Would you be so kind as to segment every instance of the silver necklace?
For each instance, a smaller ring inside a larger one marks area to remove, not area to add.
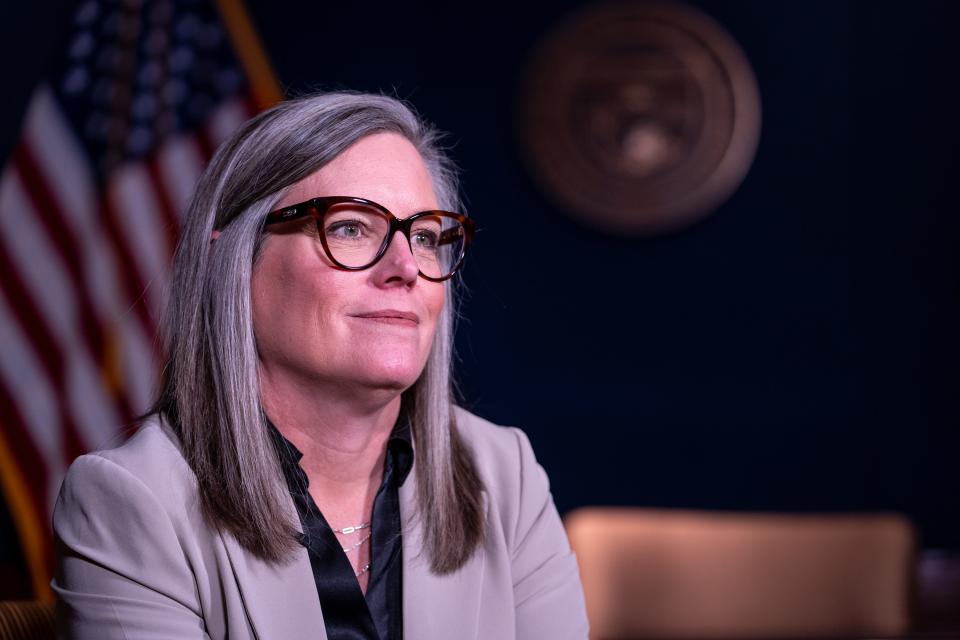
[[[368,521],[369,522],[362,523],[358,525],[350,526],[338,529],[339,528],[332,528],[332,532],[346,535],[351,534],[356,532],[370,527],[372,522]]]
[[[344,553],[349,553],[357,549],[369,540],[371,539],[372,533],[368,534],[350,547],[342,547]]]
[[[357,525],[340,528],[331,528],[333,532],[344,535],[348,535],[371,527],[371,520]],[[350,547],[342,547],[344,552],[348,553],[358,548],[370,539],[372,532]],[[368,562],[357,571],[354,571],[356,578],[369,571],[372,563]]]

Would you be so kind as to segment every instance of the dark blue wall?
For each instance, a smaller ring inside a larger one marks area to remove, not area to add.
[[[743,509],[898,509],[916,517],[927,545],[960,547],[958,452],[960,448],[960,361],[955,170],[958,10],[949,2],[695,2],[726,27],[744,48],[756,71],[762,95],[764,128],[755,165],[741,188],[714,216],[679,234],[652,240],[617,239],[586,230],[556,210],[533,183],[519,161],[514,120],[520,67],[538,36],[579,3],[317,4],[257,0],[251,7],[281,80],[293,91],[342,87],[397,92],[452,135],[470,212],[483,226],[466,270],[467,295],[458,341],[465,404],[492,420],[524,427],[548,471],[561,511],[585,504],[626,504]]]

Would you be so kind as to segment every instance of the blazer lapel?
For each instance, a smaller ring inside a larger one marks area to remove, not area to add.
[[[293,560],[284,565],[274,565],[263,561],[249,553],[231,536],[225,534],[224,542],[249,620],[257,638],[261,640],[304,638],[328,639],[309,559],[305,548],[300,549]]]
[[[482,545],[464,567],[450,575],[438,576],[430,571],[428,558],[422,549],[423,537],[423,523],[421,518],[414,517],[416,488],[415,464],[399,493],[401,513],[404,521],[402,536],[403,568],[403,618],[404,638],[419,640],[477,639],[482,586],[484,578],[484,550]],[[488,503],[484,495],[485,510]]]
[[[256,638],[261,640],[284,639],[306,637],[327,640],[327,636],[309,558],[305,548],[298,549],[296,557],[284,565],[278,566],[267,563],[255,557],[240,545],[232,535],[221,534],[230,564],[243,601],[247,616]],[[181,453],[182,446],[177,435],[164,418],[161,422],[162,429]],[[291,498],[286,505],[290,521],[300,523],[295,507]]]

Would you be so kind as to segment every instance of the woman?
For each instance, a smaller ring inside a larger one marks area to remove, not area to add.
[[[455,177],[434,133],[397,100],[375,95],[330,93],[288,101],[256,116],[220,148],[198,185],[174,262],[171,300],[166,325],[168,357],[158,402],[134,437],[117,449],[81,456],[70,468],[53,515],[60,565],[54,583],[67,636],[79,638],[335,638],[426,639],[585,638],[587,625],[577,569],[541,469],[521,431],[492,425],[451,404],[450,370],[454,308],[452,280],[472,234],[472,221],[452,212],[459,209]]]

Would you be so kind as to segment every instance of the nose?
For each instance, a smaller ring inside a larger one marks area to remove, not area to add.
[[[417,280],[419,273],[419,267],[412,253],[408,239],[401,230],[394,233],[383,256],[376,266],[379,279],[384,283],[412,284]]]

